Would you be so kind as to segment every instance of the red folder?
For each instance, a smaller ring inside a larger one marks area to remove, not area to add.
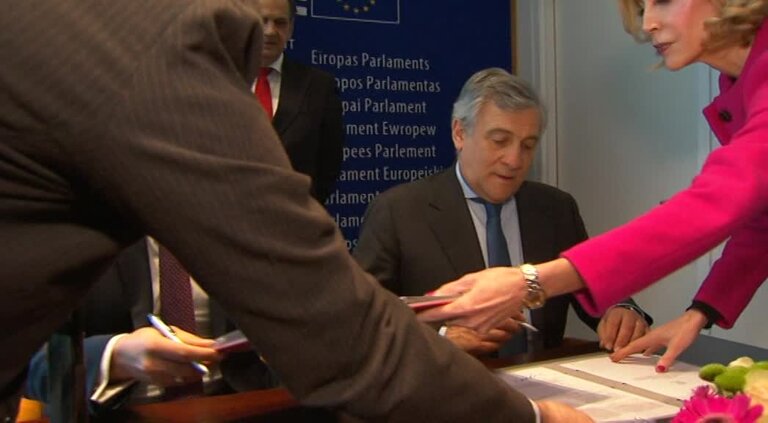
[[[453,295],[439,296],[426,295],[422,296],[401,296],[400,299],[406,303],[411,308],[415,311],[421,311],[427,309],[444,305],[449,303],[459,297],[459,295]]]
[[[214,349],[222,353],[231,353],[251,350],[252,346],[241,330],[235,330],[219,337],[215,339]]]

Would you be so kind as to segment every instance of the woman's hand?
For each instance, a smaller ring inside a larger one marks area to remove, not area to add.
[[[449,304],[420,312],[418,316],[420,320],[429,322],[434,321],[450,322],[450,324],[465,326],[482,333],[487,332],[523,308],[523,302],[528,293],[527,283],[521,270],[516,267],[495,267],[466,275],[439,288],[434,294],[439,295],[462,294],[459,298]],[[539,275],[539,281],[547,297],[565,294],[585,287],[573,265],[565,259],[562,258],[535,265]]]
[[[455,281],[444,285],[434,292],[435,295],[447,295],[462,294],[459,298],[444,306],[423,311],[418,314],[419,319],[423,321],[449,321],[451,325],[466,326],[479,332],[484,333],[500,325],[510,317],[519,313],[523,306],[523,301],[527,294],[526,282],[521,271],[514,267],[495,267],[466,275]]]
[[[667,347],[666,353],[657,361],[656,372],[665,372],[673,365],[679,355],[687,349],[695,340],[707,322],[706,316],[698,310],[692,309],[687,311],[680,317],[652,330],[642,337],[613,353],[611,359],[617,362],[632,354],[641,352],[648,357],[663,347]]]

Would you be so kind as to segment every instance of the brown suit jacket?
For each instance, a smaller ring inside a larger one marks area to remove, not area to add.
[[[120,250],[147,233],[170,248],[211,297],[217,300],[275,369],[288,388],[306,404],[337,407],[365,418],[395,421],[533,421],[533,411],[526,398],[512,391],[480,365],[416,322],[411,311],[383,289],[348,254],[339,231],[322,206],[309,196],[309,179],[293,171],[272,127],[249,89],[258,67],[262,31],[258,15],[240,0],[41,0],[4,2],[0,16],[0,237],[5,243],[0,255],[0,345],[4,346],[0,369],[0,417],[12,416],[23,380],[23,368],[48,335],[79,305],[86,292]]]

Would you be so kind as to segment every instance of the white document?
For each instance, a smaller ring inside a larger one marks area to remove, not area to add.
[[[597,422],[611,423],[626,422],[652,422],[674,416],[679,411],[678,407],[630,393],[622,390],[566,374],[554,369],[546,367],[531,367],[518,370],[499,371],[498,375],[515,389],[521,392],[533,400],[545,400],[556,401],[568,404],[586,413]]]
[[[698,377],[698,367],[686,363],[676,362],[666,373],[656,373],[655,367],[658,356],[645,357],[641,355],[633,355],[619,363],[614,363],[606,356],[585,359],[562,363],[560,366],[570,369],[579,371],[617,382],[629,385],[683,401],[691,397],[694,389],[699,386],[708,384]]]

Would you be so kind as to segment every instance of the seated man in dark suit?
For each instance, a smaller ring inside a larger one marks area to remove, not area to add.
[[[161,315],[166,308],[162,301],[163,272],[161,262],[166,259],[156,241],[147,237],[125,249],[105,274],[91,289],[81,310],[84,323],[85,338],[84,343],[87,395],[90,399],[92,413],[114,408],[127,402],[169,399],[168,393],[176,386],[187,386],[181,393],[185,394],[196,393],[187,385],[199,382],[201,377],[189,364],[190,359],[205,361],[212,370],[198,394],[220,394],[241,390],[267,388],[277,385],[276,379],[254,351],[222,355],[211,348],[212,340],[200,337],[176,327],[175,330],[186,344],[169,341],[148,324],[147,313]],[[207,337],[217,337],[235,329],[219,305],[205,294],[193,280],[187,279],[191,285],[196,327],[195,334]],[[27,385],[27,397],[47,403],[48,367],[44,348],[31,359]]]
[[[458,158],[456,165],[438,174],[393,188],[379,195],[369,207],[354,255],[362,267],[377,277],[381,284],[399,295],[421,295],[461,276],[487,267],[516,265],[553,259],[562,251],[588,237],[575,201],[570,195],[556,188],[525,179],[533,161],[540,133],[543,129],[545,112],[536,95],[523,81],[501,69],[493,68],[478,72],[467,81],[453,107],[452,135]],[[574,298],[569,295],[550,299],[543,308],[531,311],[529,318],[540,334],[524,333],[514,318],[487,334],[479,334],[465,327],[451,326],[440,330],[448,338],[469,353],[482,354],[494,351],[516,332],[521,334],[503,348],[514,348],[504,355],[520,352],[525,344],[552,348],[562,343],[568,307],[571,303],[582,320],[597,331],[603,346],[609,349],[622,346],[645,333],[652,321],[630,299],[611,309],[599,320],[588,316]],[[502,234],[492,233],[493,220],[500,222]],[[501,209],[495,219],[486,213]]]

